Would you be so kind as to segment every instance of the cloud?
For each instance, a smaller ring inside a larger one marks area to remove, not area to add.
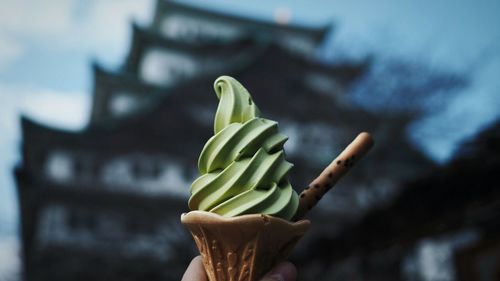
[[[0,113],[0,130],[9,132],[9,135],[18,135],[17,129],[20,113],[24,114],[51,125],[58,127],[69,129],[80,129],[86,122],[89,111],[90,99],[89,95],[78,92],[61,92],[49,89],[42,89],[30,86],[24,86],[0,84],[0,102],[2,106]]]
[[[19,240],[15,237],[6,237],[0,238],[0,280],[18,280],[20,274],[21,264]]]
[[[130,23],[134,21],[140,24],[145,24],[151,18],[153,11],[153,0],[144,1],[128,0],[117,1],[103,0],[97,1],[95,0],[86,2],[85,10],[78,17],[74,17],[69,32],[58,34],[59,43],[58,48],[73,48],[91,50],[93,52],[100,51],[108,53],[119,51],[123,52],[129,44],[130,34],[131,28]]]
[[[27,43],[25,39],[37,40],[67,32],[70,27],[71,22],[67,12],[71,7],[73,1],[59,0],[55,0],[49,4],[44,1],[20,0],[16,1],[0,0],[0,70],[6,69],[9,64],[14,62],[26,52]]]
[[[46,90],[22,99],[19,110],[23,114],[29,116],[38,121],[58,127],[72,130],[79,129],[87,123],[88,114],[90,110],[89,106],[90,104],[89,97],[80,93],[62,93],[54,91]]]
[[[66,32],[70,29],[72,23],[70,11],[74,5],[75,1],[61,0],[42,1],[30,0],[19,0],[15,1],[5,0],[0,0],[0,25],[4,30],[17,35],[44,36],[54,34],[60,34]]]
[[[18,58],[31,48],[48,48],[52,50],[81,50],[88,53],[124,51],[128,43],[130,24],[132,20],[143,23],[151,17],[153,11],[152,0],[145,1],[125,0],[121,1],[105,0],[80,1],[74,0],[54,0],[48,1],[26,0],[0,0],[0,69],[5,69]]]
[[[24,50],[23,46],[18,42],[15,40],[13,40],[8,36],[0,30],[0,70],[1,70],[6,66],[13,61],[14,61],[23,54]]]

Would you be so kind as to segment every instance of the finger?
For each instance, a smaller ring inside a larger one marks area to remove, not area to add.
[[[181,281],[207,281],[207,277],[204,269],[201,256],[197,256],[192,260],[183,276]]]
[[[296,268],[292,263],[288,262],[282,262],[276,266],[267,274],[260,280],[263,281],[295,281],[297,276],[297,272]]]

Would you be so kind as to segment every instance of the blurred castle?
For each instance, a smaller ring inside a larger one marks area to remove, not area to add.
[[[376,114],[359,109],[348,101],[346,91],[369,67],[370,61],[334,63],[322,62],[319,50],[328,34],[333,32],[331,25],[316,27],[300,26],[287,22],[287,17],[280,15],[275,23],[221,13],[170,1],[158,0],[152,24],[146,28],[133,25],[132,43],[124,65],[117,71],[110,71],[94,63],[94,85],[92,109],[88,126],[79,132],[59,130],[22,116],[22,162],[16,169],[16,174],[22,219],[23,263],[25,280],[178,280],[189,260],[195,253],[191,238],[179,223],[180,214],[186,211],[189,183],[197,176],[196,161],[205,141],[212,135],[213,118],[217,103],[212,84],[216,77],[224,74],[234,76],[246,86],[266,117],[279,121],[281,130],[291,138],[285,147],[290,162],[296,163],[290,178],[299,191],[360,131],[372,131],[379,144],[367,160],[326,197],[313,214],[315,225],[308,237],[312,242],[321,233],[336,233],[345,225],[354,223],[369,210],[397,195],[399,182],[414,177],[431,163],[405,141],[405,129],[412,115]]]
[[[326,234],[319,237],[309,245],[308,252],[297,261],[298,264],[313,257],[321,262],[300,269],[308,273],[307,280],[359,280],[380,281],[384,280],[461,281],[477,280],[486,281],[500,281],[500,187],[500,119],[471,139],[462,144],[454,159],[444,167],[437,167],[425,175],[406,184],[404,190],[390,204],[373,210],[357,223],[343,229],[335,235]]]

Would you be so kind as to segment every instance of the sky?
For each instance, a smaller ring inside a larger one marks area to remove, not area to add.
[[[356,57],[374,54],[383,57],[397,56],[414,58],[431,66],[445,67],[460,72],[471,73],[472,83],[449,100],[442,110],[421,118],[410,126],[408,138],[426,154],[440,163],[447,161],[457,145],[499,117],[500,99],[500,1],[478,0],[424,0],[420,1],[394,0],[365,1],[357,0],[284,1],[270,0],[241,1],[219,0],[206,1],[191,0],[186,2],[213,9],[272,20],[278,11],[285,11],[295,23],[310,25],[335,24],[335,28],[323,50],[326,55]],[[18,215],[12,169],[19,160],[19,143],[20,139],[19,116],[25,114],[47,124],[71,130],[81,129],[88,121],[92,82],[91,61],[97,61],[111,70],[119,67],[129,47],[132,21],[147,26],[153,13],[154,1],[124,0],[0,0],[0,236],[15,237]]]

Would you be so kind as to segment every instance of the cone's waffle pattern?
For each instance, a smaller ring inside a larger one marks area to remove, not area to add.
[[[200,211],[193,211],[181,216],[181,220],[191,233],[202,256],[205,269],[210,281],[256,281],[272,268],[276,263],[287,258],[290,252],[296,243],[308,229],[310,222],[305,220],[294,223],[278,218],[265,215],[247,215],[230,218],[226,218],[216,214]]]

